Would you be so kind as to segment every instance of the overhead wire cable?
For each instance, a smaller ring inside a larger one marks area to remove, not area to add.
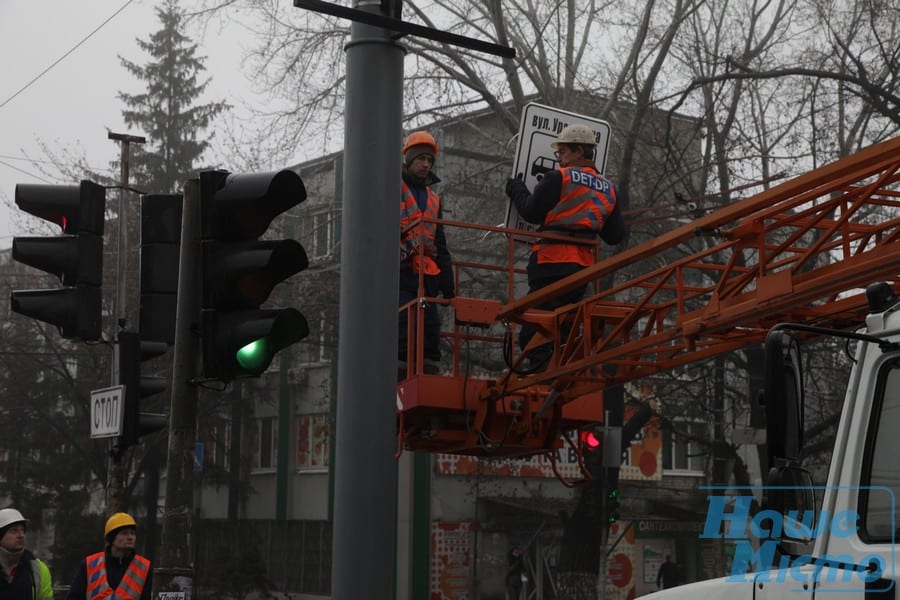
[[[0,104],[0,108],[2,108],[36,82],[63,60],[71,54],[85,42],[89,39],[133,2],[135,0],[127,0],[124,4],[86,36],[36,76]]]

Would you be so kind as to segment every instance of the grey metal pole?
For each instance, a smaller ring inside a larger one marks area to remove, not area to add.
[[[390,32],[354,21],[345,51],[347,59],[347,87],[345,111],[344,182],[337,405],[335,458],[334,517],[331,597],[335,600],[349,600],[373,594],[381,598],[394,598],[395,583],[397,462],[394,457],[397,442],[395,409],[397,361],[400,164],[402,109],[403,48],[391,39]],[[357,9],[380,12],[380,1],[356,2]]]
[[[199,179],[191,179],[185,183],[182,219],[178,292],[177,298],[168,448],[165,508],[163,519],[159,564],[155,566],[151,596],[156,599],[160,591],[166,590],[174,577],[193,578],[193,570],[191,565],[192,521],[194,446],[196,433],[198,390],[193,381],[197,374],[198,345],[196,336],[191,333],[192,327],[196,329],[199,319],[199,266],[200,244],[199,203]],[[190,592],[185,598],[191,600]]]

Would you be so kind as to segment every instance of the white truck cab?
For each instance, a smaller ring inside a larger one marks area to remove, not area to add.
[[[825,598],[831,600],[848,598],[893,600],[897,595],[896,543],[898,524],[897,496],[900,491],[900,302],[887,284],[872,284],[866,291],[870,309],[864,332],[856,333],[783,323],[771,330],[766,341],[766,392],[767,442],[770,468],[761,510],[748,512],[749,502],[732,491],[729,498],[710,497],[705,534],[719,535],[726,544],[735,544],[734,559],[730,576],[680,586],[645,596],[652,600],[715,599]],[[815,488],[808,472],[802,468],[803,428],[803,393],[799,343],[791,333],[837,336],[858,341],[826,485]],[[815,496],[822,497],[822,507],[816,507]]]

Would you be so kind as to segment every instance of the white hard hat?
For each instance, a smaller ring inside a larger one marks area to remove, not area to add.
[[[551,147],[555,150],[558,149],[560,144],[576,144],[596,146],[597,142],[594,132],[588,126],[581,124],[574,124],[566,127],[561,131],[555,142],[551,143]]]
[[[27,519],[17,510],[12,508],[8,508],[0,510],[0,529],[16,523],[27,523]]]

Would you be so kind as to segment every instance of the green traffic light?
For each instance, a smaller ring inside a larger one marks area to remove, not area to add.
[[[235,356],[236,360],[241,367],[253,373],[259,373],[263,372],[271,361],[271,356],[268,338],[264,337],[253,341],[237,350]]]

